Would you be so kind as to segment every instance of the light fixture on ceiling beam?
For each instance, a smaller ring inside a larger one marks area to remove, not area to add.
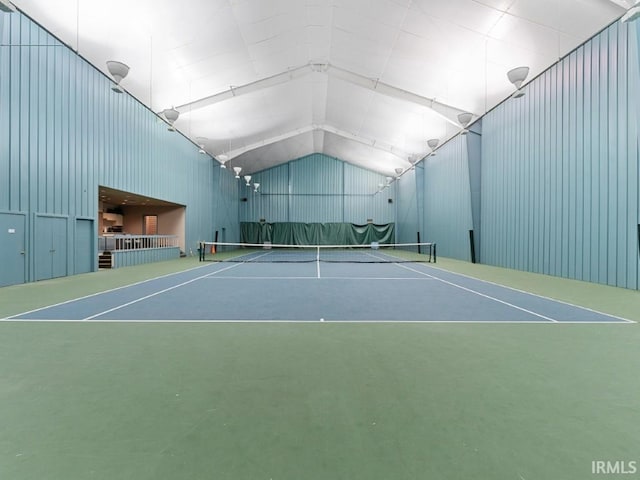
[[[516,87],[516,91],[512,95],[513,98],[520,98],[524,96],[524,92],[520,89],[529,72],[529,67],[525,66],[521,66],[513,69],[507,72],[507,76],[510,82]]]
[[[235,174],[235,178],[238,179],[240,178],[240,173],[242,169],[241,167],[233,167],[234,172]]]
[[[461,132],[462,135],[466,135],[468,132],[467,127],[471,121],[473,117],[473,114],[466,112],[462,113],[460,113],[457,117],[459,122],[463,128]]]
[[[626,23],[634,21],[639,18],[640,18],[640,1],[636,0],[635,5],[631,7],[621,19],[621,23]]]
[[[246,183],[246,186],[249,187],[251,186],[250,182],[252,177],[250,176],[252,175],[244,175],[244,179]]]
[[[220,164],[220,168],[226,169],[226,167],[225,163],[229,160],[229,156],[223,153],[217,156],[217,159]]]
[[[196,142],[199,148],[199,154],[205,154],[207,153],[205,148],[207,143],[208,139],[204,137],[196,137]]]
[[[176,109],[172,107],[171,109],[165,109],[162,113],[165,118],[169,124],[168,130],[173,132],[175,130],[174,126],[174,122],[178,119],[180,114]]]
[[[110,88],[117,93],[123,93],[123,89],[121,88],[120,83],[129,73],[129,66],[121,62],[117,61],[107,61],[106,64],[110,74],[117,83]]]
[[[398,168],[394,168],[396,169],[394,170],[397,176],[400,176],[403,172],[404,171],[403,168],[399,167],[396,167]]]
[[[433,156],[437,155],[436,154],[436,150],[438,146],[439,142],[439,139],[429,139],[427,142],[427,144],[431,150],[432,150],[430,155]]]

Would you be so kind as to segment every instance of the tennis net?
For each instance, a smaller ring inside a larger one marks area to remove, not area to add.
[[[317,262],[346,263],[375,263],[436,262],[436,244],[430,243],[381,244],[373,243],[365,245],[285,245],[265,243],[261,244],[217,242],[201,242],[199,247],[200,261],[257,263],[294,263]]]

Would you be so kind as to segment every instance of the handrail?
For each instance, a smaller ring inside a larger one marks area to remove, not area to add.
[[[98,251],[104,251],[133,250],[167,248],[179,247],[177,235],[138,235],[117,234],[108,236],[98,236]]]

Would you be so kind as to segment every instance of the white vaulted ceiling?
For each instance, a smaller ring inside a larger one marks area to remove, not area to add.
[[[229,156],[229,163],[249,174],[317,151],[387,175],[410,165],[409,156],[428,154],[427,139],[436,138],[442,142],[461,131],[456,119],[459,112],[471,112],[476,119],[515,91],[506,76],[507,70],[524,65],[530,67],[530,80],[624,13],[634,0],[184,0],[180,2],[173,0],[12,0],[17,7],[43,25],[108,75],[106,60],[118,60],[130,66],[130,72],[121,86],[155,112],[174,107],[181,113],[174,126],[190,139],[206,138],[205,148],[213,157]]]

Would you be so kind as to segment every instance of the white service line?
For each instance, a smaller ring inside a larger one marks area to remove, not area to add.
[[[507,289],[553,302],[562,304],[579,309],[620,320],[620,322],[612,322],[615,323],[630,323],[634,324],[639,322],[616,315],[596,310],[591,308],[550,297],[519,289],[506,285],[474,277],[473,276],[447,270],[443,268],[431,265],[427,267],[425,264],[425,267],[438,270],[449,274],[466,278],[480,282],[485,283]],[[557,323],[597,323],[599,322],[569,321],[562,321]],[[433,279],[438,279],[438,277],[434,277],[430,275]],[[604,323],[612,323],[610,322],[601,322]]]
[[[92,297],[138,285],[179,274],[206,267],[210,267],[212,265],[208,264],[176,272],[174,272],[144,280],[121,286],[113,288],[87,295],[72,299],[23,312],[10,316],[5,319],[11,319],[15,317],[32,313],[51,308],[67,304]]]
[[[444,283],[452,286],[475,294],[483,297],[503,304],[519,310],[533,315],[555,323],[559,323],[559,321],[541,314],[499,299],[483,293],[477,291],[454,283],[420,271],[407,266],[402,264],[397,264],[397,266],[420,274],[425,275]]]
[[[237,267],[243,264],[239,263],[216,271],[181,283],[164,289],[118,306],[112,308],[82,319],[83,321],[90,320],[103,315],[128,306],[139,302],[144,300],[166,292],[180,287],[209,276],[215,275],[218,273]]]

